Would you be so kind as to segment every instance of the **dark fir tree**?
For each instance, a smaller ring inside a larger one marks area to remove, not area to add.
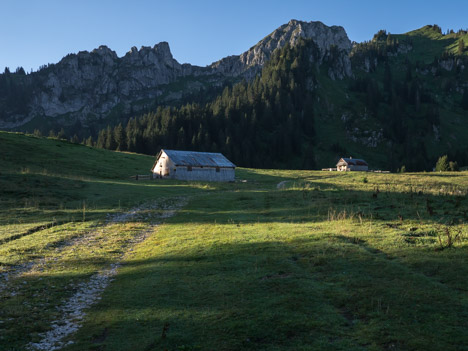
[[[461,55],[464,53],[465,48],[465,44],[463,38],[461,38],[459,39],[458,48],[458,54]]]
[[[468,88],[465,88],[463,92],[461,103],[461,107],[465,110],[468,110]]]

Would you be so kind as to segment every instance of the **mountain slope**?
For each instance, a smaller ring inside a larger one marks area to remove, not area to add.
[[[396,170],[404,166],[408,170],[431,170],[439,156],[446,154],[461,165],[468,165],[467,117],[468,105],[468,32],[462,30],[444,34],[436,24],[403,34],[391,34],[381,29],[370,42],[351,44],[342,27],[328,27],[318,22],[302,22],[292,20],[272,33],[242,55],[228,57],[205,68],[179,64],[172,57],[167,44],[163,43],[153,48],[134,49],[121,59],[104,46],[94,52],[68,56],[59,64],[41,70],[36,76],[17,73],[0,75],[1,101],[0,120],[24,122],[29,112],[27,103],[36,99],[39,90],[45,105],[58,99],[59,104],[76,104],[77,111],[51,116],[41,115],[18,128],[31,131],[36,128],[46,132],[50,129],[66,128],[60,136],[77,134],[74,141],[92,136],[86,143],[104,148],[126,150],[153,154],[163,147],[225,152],[237,165],[255,167],[300,168],[333,166],[338,158],[345,155],[366,158],[373,168]],[[43,77],[53,80],[48,89],[41,89]],[[95,84],[100,88],[90,93],[87,89]],[[84,100],[89,102],[82,108],[78,108]],[[68,90],[56,88],[68,84]],[[51,78],[58,74],[61,78],[56,81]],[[32,85],[32,77],[39,77]]]
[[[179,108],[159,109],[116,129],[102,130],[96,142],[99,147],[117,148],[153,154],[163,147],[223,152],[237,164],[243,166],[290,168],[331,167],[342,155],[366,158],[373,168],[396,170],[402,167],[412,171],[431,170],[440,155],[449,154],[450,159],[462,165],[468,165],[468,144],[465,137],[468,127],[465,105],[467,80],[465,67],[467,62],[464,52],[455,55],[443,52],[428,63],[421,62],[420,55],[433,39],[425,33],[414,37],[407,35],[393,36],[380,31],[371,42],[355,45],[349,57],[353,65],[353,76],[342,80],[333,80],[330,71],[336,70],[343,56],[343,52],[331,50],[321,61],[321,51],[313,40],[301,40],[293,47],[288,45],[275,52],[263,68],[261,74],[251,82],[237,84],[206,105],[188,104]]]
[[[146,110],[158,104],[181,99],[183,95],[194,93],[216,87],[222,87],[226,82],[254,77],[268,60],[273,52],[288,43],[294,46],[299,38],[312,39],[320,50],[319,64],[332,46],[346,53],[351,49],[351,43],[342,27],[329,27],[319,22],[303,22],[293,20],[276,30],[242,55],[225,58],[206,67],[201,67],[178,63],[171,54],[168,43],[163,42],[152,47],[142,47],[139,51],[135,46],[122,58],[117,57],[116,53],[104,45],[90,52],[85,51],[68,55],[55,65],[51,65],[27,76],[18,77],[14,74],[2,75],[0,84],[7,99],[0,99],[5,111],[0,118],[0,128],[26,128],[37,127],[33,120],[64,126],[74,125],[78,120],[80,125],[89,126],[99,126],[105,118],[107,123],[115,123],[120,116]],[[343,60],[331,74],[335,77],[342,78],[351,74],[350,62],[347,55],[343,55]],[[16,83],[25,85],[18,90],[10,88]],[[22,97],[21,103],[15,101],[18,95]]]

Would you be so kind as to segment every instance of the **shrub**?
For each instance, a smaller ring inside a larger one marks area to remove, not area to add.
[[[448,156],[446,155],[439,157],[435,167],[435,171],[438,172],[448,171],[449,169],[449,167]]]
[[[446,248],[452,248],[455,242],[461,242],[463,233],[462,229],[453,227],[454,226],[449,225],[445,225],[443,226],[439,226],[437,233],[438,237],[439,245],[439,250],[442,250]]]
[[[460,169],[457,162],[454,162],[450,161],[449,164],[449,170],[452,171],[459,171]]]

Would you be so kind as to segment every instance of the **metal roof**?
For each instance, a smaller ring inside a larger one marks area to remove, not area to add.
[[[162,152],[166,153],[169,158],[173,161],[176,166],[195,166],[202,167],[200,166],[211,167],[224,167],[235,168],[236,166],[223,155],[220,153],[196,152],[194,151],[182,151],[162,149],[159,155],[160,156]]]
[[[341,158],[339,162],[337,163],[339,164],[341,160],[342,160],[349,165],[355,165],[368,166],[367,162],[366,161],[362,159],[346,158]]]

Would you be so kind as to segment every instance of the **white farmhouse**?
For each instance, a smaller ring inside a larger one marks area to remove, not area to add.
[[[179,151],[162,149],[157,156],[156,161],[151,169],[154,178],[167,178],[183,180],[212,181],[234,181],[235,175],[235,165],[220,153],[214,153],[187,151]]]
[[[354,159],[351,157],[347,158],[341,158],[336,165],[337,171],[368,171],[368,166],[367,162],[361,159]]]

